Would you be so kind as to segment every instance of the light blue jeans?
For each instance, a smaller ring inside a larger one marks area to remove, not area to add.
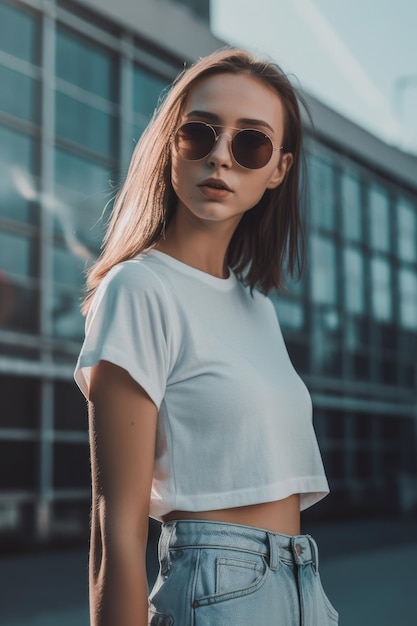
[[[163,524],[159,544],[160,571],[149,598],[149,626],[333,626],[338,624],[338,613],[331,605],[322,587],[318,570],[318,550],[315,541],[308,535],[289,536],[242,525],[208,521],[181,520]]]

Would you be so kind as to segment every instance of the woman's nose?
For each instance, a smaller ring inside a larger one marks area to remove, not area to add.
[[[211,152],[208,157],[208,161],[210,165],[222,165],[226,167],[231,167],[233,163],[231,148],[231,138],[227,133],[223,133],[217,136],[215,144]]]

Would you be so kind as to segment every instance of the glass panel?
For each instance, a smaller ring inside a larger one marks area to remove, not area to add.
[[[17,489],[28,490],[32,490],[35,488],[37,481],[36,460],[37,456],[37,445],[35,442],[25,441],[0,440],[0,490],[5,491],[13,491]]]
[[[75,256],[79,256],[83,262],[88,261],[99,249],[105,231],[105,220],[100,220],[106,204],[114,194],[115,190],[109,187],[109,173],[108,169],[98,164],[70,153],[63,150],[56,150],[55,172],[57,188],[54,201],[51,207],[55,212],[55,230],[63,236],[67,246]]]
[[[90,484],[90,466],[89,449],[88,444],[60,443],[56,443],[53,448],[54,452],[54,488],[89,488]]]
[[[83,277],[84,263],[80,259],[75,256],[68,250],[66,248],[55,246],[53,250],[53,276],[54,282],[62,285],[66,285],[80,289],[84,283],[84,275]]]
[[[115,148],[114,143],[114,117],[104,112],[61,93],[56,93],[56,131],[58,135],[86,147],[91,150],[109,157],[113,156]]]
[[[29,137],[0,126],[0,215],[15,220],[29,222],[33,222],[36,214],[34,210],[36,205],[30,201],[37,197],[33,175],[34,143]]]
[[[389,200],[385,191],[378,187],[371,187],[369,194],[370,228],[370,241],[371,245],[375,250],[384,251],[389,251],[390,247],[390,234],[389,211]]]
[[[112,101],[117,100],[116,77],[116,65],[114,55],[97,45],[74,34],[60,30],[57,34],[57,53],[56,68],[57,76],[85,90]]]
[[[150,117],[158,103],[161,93],[168,83],[141,68],[136,67],[134,70],[133,97],[133,107],[135,112],[140,113],[148,117]]]
[[[278,317],[281,326],[289,328],[302,329],[304,325],[304,312],[302,303],[295,301],[286,299],[282,297],[271,295],[270,298],[272,301]]]
[[[344,248],[344,273],[345,301],[345,308],[349,313],[360,314],[364,313],[365,306],[364,299],[364,260],[362,254],[358,249],[351,247]]]
[[[379,320],[383,321],[387,321],[391,320],[392,314],[392,299],[391,276],[390,266],[385,259],[377,258],[373,258],[371,262],[372,292],[372,308],[374,317]]]
[[[9,3],[2,2],[0,5],[0,46],[2,50],[12,55],[33,63],[37,63],[40,50],[36,47],[37,37],[37,22],[32,13],[26,10],[19,3],[18,7],[13,7]]]
[[[311,204],[312,220],[315,225],[327,229],[333,229],[335,224],[335,205],[334,182],[334,171],[331,164],[312,155],[309,160],[311,164],[309,174],[311,182],[311,187],[310,200]]]
[[[404,200],[400,200],[398,204],[398,255],[402,260],[412,262],[417,261],[417,208],[410,203]]]
[[[35,289],[23,287],[14,283],[0,268],[0,328],[6,328],[11,330],[30,331],[35,332],[38,328],[38,294]],[[17,356],[18,347],[13,345],[13,356]],[[1,353],[5,352],[4,345]]]
[[[0,395],[2,407],[0,413],[0,428],[26,428],[33,429],[37,428],[39,419],[39,400],[40,384],[37,380],[8,376],[0,376]]]
[[[10,69],[0,65],[0,84],[8,87],[0,89],[0,110],[16,117],[22,118],[26,120],[33,121],[38,117],[38,88],[37,81],[29,77]]]
[[[321,304],[334,304],[336,301],[336,264],[335,243],[328,239],[322,237],[317,234],[311,234],[311,274],[312,292],[313,302]]]
[[[413,329],[417,329],[417,274],[407,269],[399,269],[399,276],[400,308],[400,321],[403,328],[412,330]]]
[[[35,265],[33,262],[33,242],[31,239],[3,231],[0,231],[0,269],[5,272],[25,276],[35,276]]]
[[[54,425],[57,430],[70,430],[87,431],[88,425],[87,406],[84,397],[77,387],[71,382],[60,381],[55,383],[54,408]]]
[[[343,172],[341,183],[343,218],[343,235],[348,239],[360,241],[362,237],[362,214],[360,182],[355,178]]]
[[[55,286],[54,288],[52,308],[53,328],[53,336],[68,339],[82,339],[84,335],[84,328],[85,320],[80,311],[81,299],[80,293],[72,290],[59,288]]]

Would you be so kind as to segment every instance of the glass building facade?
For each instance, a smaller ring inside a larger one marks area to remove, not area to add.
[[[85,326],[80,307],[85,268],[98,253],[113,195],[127,168],[134,145],[148,121],[162,92],[181,68],[183,59],[168,52],[162,42],[153,44],[84,7],[66,1],[0,0],[0,291],[0,536],[16,530],[34,538],[87,531],[90,500],[86,405],[71,376]],[[315,406],[315,424],[334,496],[317,509],[317,515],[378,510],[389,502],[393,512],[401,509],[402,483],[416,484],[417,309],[417,186],[406,185],[393,174],[378,171],[364,159],[310,137],[308,141],[309,182],[307,214],[308,273],[286,292],[272,295],[293,361],[310,388]],[[205,21],[208,17],[208,2],[186,2]]]

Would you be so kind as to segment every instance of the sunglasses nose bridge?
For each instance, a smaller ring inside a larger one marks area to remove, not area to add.
[[[228,157],[231,158],[233,157],[232,150],[232,146],[233,136],[228,133],[223,132],[219,133],[215,132],[215,138],[212,149],[208,155],[211,156],[219,151],[222,146],[223,142],[220,141],[221,137],[226,137],[226,141],[225,145],[227,150]]]

